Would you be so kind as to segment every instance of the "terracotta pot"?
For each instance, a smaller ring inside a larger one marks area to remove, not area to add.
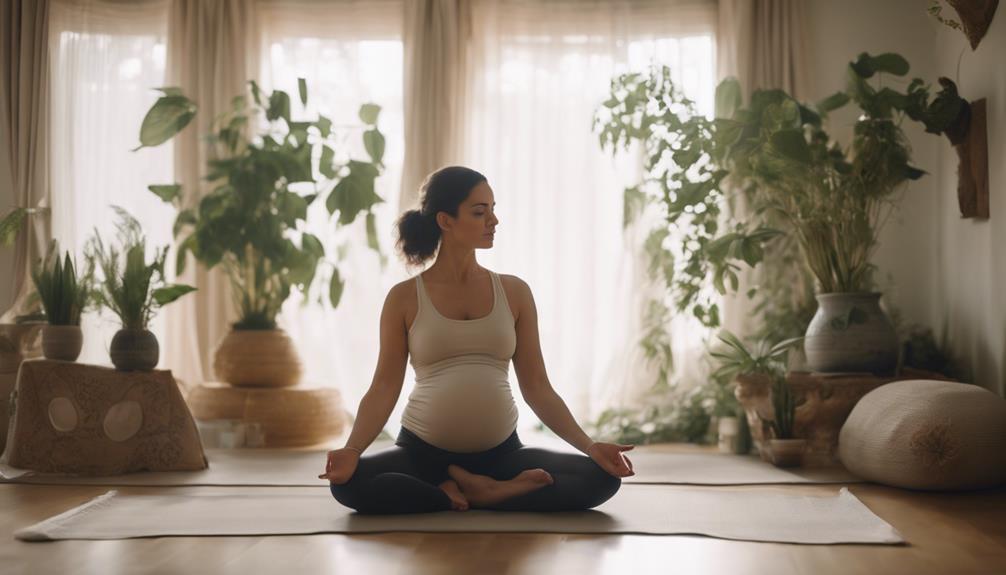
[[[147,329],[124,329],[119,330],[113,337],[110,347],[110,357],[113,364],[120,371],[151,370],[155,368],[159,359],[159,346],[155,335]]]
[[[262,330],[232,330],[220,342],[214,355],[214,370],[218,380],[240,387],[288,387],[298,385],[302,375],[302,365],[292,339],[282,329]]]
[[[806,332],[804,348],[809,369],[815,372],[862,372],[886,375],[893,373],[898,363],[899,343],[894,326],[879,304],[881,293],[874,292],[820,294],[816,296],[819,306]]]
[[[806,445],[806,439],[776,439],[774,438],[769,440],[769,449],[772,459],[772,463],[778,467],[795,467],[802,465],[803,455]]]
[[[42,329],[42,345],[44,358],[52,360],[74,361],[79,357],[83,342],[83,335],[80,325],[45,325]]]

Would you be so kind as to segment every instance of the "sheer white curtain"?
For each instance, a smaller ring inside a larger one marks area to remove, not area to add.
[[[173,209],[147,190],[147,185],[172,181],[172,152],[169,146],[129,151],[139,145],[139,128],[146,112],[160,94],[152,89],[164,85],[165,72],[167,0],[123,3],[92,0],[65,0],[52,3],[49,40],[50,48],[51,111],[50,136],[52,231],[62,248],[74,251],[82,265],[82,245],[97,228],[107,240],[114,239],[116,217],[110,205],[118,205],[129,211],[144,225],[151,257],[155,246],[170,245]],[[101,316],[86,314],[81,325],[86,332],[80,362],[109,364],[108,344],[119,327],[118,319],[108,311]],[[161,342],[163,359],[165,343],[163,317],[154,318],[151,328]]]
[[[376,180],[376,192],[386,201],[375,207],[378,237],[386,258],[384,262],[366,244],[365,222],[362,214],[351,226],[337,228],[320,200],[309,214],[308,229],[322,240],[330,257],[337,258],[346,286],[337,309],[314,298],[306,302],[304,294],[294,293],[284,306],[278,323],[292,336],[305,366],[305,384],[336,387],[342,392],[345,406],[353,414],[371,382],[379,353],[379,319],[385,296],[393,285],[409,276],[393,251],[393,224],[399,213],[399,194],[404,153],[403,94],[402,2],[378,2],[266,2],[259,5],[261,69],[260,78],[264,89],[282,89],[291,94],[294,116],[314,117],[319,112],[333,121],[333,130],[340,134],[336,159],[368,158],[362,143],[362,124],[358,117],[359,106],[368,101],[382,106],[377,127],[386,137],[385,172]],[[308,105],[305,111],[297,95],[297,77],[305,77],[308,87]],[[405,393],[386,425],[396,432],[404,402]]]
[[[479,0],[472,3],[472,44],[467,72],[469,97],[465,111],[465,163],[485,174],[495,192],[500,223],[494,248],[477,254],[481,263],[493,270],[519,276],[531,286],[537,304],[542,350],[550,380],[577,418],[593,418],[612,402],[629,403],[640,390],[653,384],[655,375],[640,357],[639,341],[646,297],[662,295],[646,283],[640,249],[648,219],[623,234],[623,190],[641,177],[639,148],[613,158],[600,147],[591,123],[596,109],[607,97],[613,75],[647,67],[652,60],[671,66],[685,92],[711,112],[715,70],[714,40],[716,8],[712,2],[570,1]],[[683,315],[674,319],[675,362],[687,368],[697,366],[705,334]],[[520,400],[521,429],[534,425],[538,418]]]

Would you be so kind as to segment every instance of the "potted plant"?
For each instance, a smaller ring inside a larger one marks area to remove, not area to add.
[[[682,226],[690,239],[681,246],[673,284],[679,310],[689,309],[709,327],[720,323],[715,296],[702,288],[711,283],[721,295],[738,288],[740,263],[752,267],[763,261],[767,243],[795,237],[801,260],[817,280],[818,311],[806,331],[805,350],[809,367],[816,371],[891,371],[897,364],[898,341],[893,327],[879,305],[880,294],[873,290],[871,256],[885,218],[896,205],[902,185],[925,174],[910,164],[910,149],[900,125],[905,117],[925,124],[927,132],[940,133],[959,115],[963,100],[941,79],[942,88],[931,102],[928,88],[920,78],[910,81],[905,92],[873,82],[881,75],[905,76],[909,64],[899,54],[862,55],[848,66],[848,88],[813,105],[801,103],[782,90],[755,90],[745,107],[737,80],[728,78],[716,90],[716,118],[699,115],[691,101],[677,93],[666,66],[649,73],[624,74],[612,81],[611,97],[604,103],[594,123],[601,126],[601,146],[642,141],[649,153],[643,187],[656,190],[666,210],[667,225]],[[851,144],[843,147],[826,130],[827,115],[852,102],[860,108]],[[750,207],[743,219],[728,217],[735,203],[742,201]]]
[[[155,335],[147,329],[150,320],[159,308],[194,290],[194,287],[182,284],[166,285],[164,268],[168,247],[155,248],[154,260],[148,263],[146,259],[146,241],[139,222],[123,209],[113,205],[121,220],[117,225],[119,246],[106,244],[97,229],[86,244],[85,252],[90,264],[102,272],[94,293],[95,301],[101,306],[109,309],[119,317],[122,327],[113,337],[110,347],[110,359],[118,370],[151,370],[157,365],[159,358],[159,346]]]
[[[284,387],[298,384],[301,372],[300,362],[290,338],[277,326],[276,317],[294,287],[308,294],[313,283],[324,283],[331,306],[338,307],[345,284],[337,266],[327,260],[322,240],[304,229],[309,208],[323,199],[329,215],[339,212],[338,225],[349,225],[363,212],[366,216],[367,244],[385,260],[377,240],[373,206],[385,200],[375,193],[375,180],[383,170],[384,137],[376,128],[380,107],[373,104],[362,105],[358,114],[365,127],[362,141],[371,161],[337,161],[331,120],[321,115],[310,121],[293,121],[289,96],[281,90],[266,94],[251,80],[249,97],[243,95],[233,98],[233,109],[215,119],[209,139],[215,150],[206,179],[213,189],[194,205],[188,205],[179,185],[150,186],[150,190],[179,209],[174,228],[178,247],[176,269],[181,275],[188,252],[208,269],[221,264],[229,277],[239,319],[217,347],[213,364],[218,379],[234,385]],[[140,147],[160,145],[182,130],[196,113],[196,105],[176,88],[167,88],[142,121]],[[299,79],[300,102],[307,106],[307,83]],[[323,263],[330,269],[327,281],[316,276]],[[247,134],[250,126],[257,127],[250,138]]]
[[[81,315],[89,302],[91,290],[90,284],[93,273],[93,265],[89,265],[82,275],[78,276],[76,265],[68,252],[61,260],[57,243],[54,239],[50,244],[45,257],[34,265],[31,274],[38,298],[44,311],[46,324],[42,329],[42,346],[44,358],[74,362],[79,356],[83,343],[83,336],[80,325]]]
[[[7,311],[0,315],[0,374],[9,372],[16,373],[22,359],[41,356],[41,331],[45,324],[45,314],[35,290],[23,290],[19,294],[15,294],[15,300]],[[21,230],[25,229],[30,242],[37,229],[34,219],[38,217],[47,217],[50,211],[49,207],[26,208],[14,207],[9,209],[0,221],[0,247],[9,247],[14,245]]]
[[[768,425],[772,431],[772,436],[768,441],[771,460],[776,466],[783,467],[799,466],[802,462],[804,452],[806,448],[806,439],[793,437],[793,428],[797,404],[795,402],[789,386],[786,382],[784,374],[775,372],[771,374],[772,380],[772,398],[773,412],[772,419],[767,420],[759,414],[759,418],[763,424]]]
[[[737,381],[768,378],[772,382],[771,397],[773,411],[772,420],[765,420],[756,408],[755,413],[762,425],[769,425],[773,431],[773,436],[768,442],[769,459],[779,466],[793,465],[793,452],[802,455],[806,440],[792,437],[796,406],[791,389],[785,378],[788,353],[803,337],[791,338],[775,343],[765,339],[759,340],[753,350],[732,333],[724,329],[717,337],[725,347],[712,350],[709,354],[720,364],[711,377],[721,380]],[[741,389],[735,388],[735,395],[741,399]]]

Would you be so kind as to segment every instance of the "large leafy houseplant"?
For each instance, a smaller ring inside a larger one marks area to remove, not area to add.
[[[147,262],[147,242],[139,222],[123,209],[113,206],[119,217],[117,225],[118,245],[105,242],[97,228],[84,248],[90,266],[101,272],[93,296],[100,306],[109,310],[119,317],[122,327],[113,337],[110,348],[112,363],[120,370],[153,369],[159,360],[159,347],[155,336],[148,329],[149,322],[158,309],[195,290],[194,287],[183,284],[167,284],[165,266],[168,247],[155,247],[153,261]]]
[[[711,284],[720,295],[738,289],[741,265],[756,267],[779,242],[790,242],[801,258],[775,257],[777,263],[803,265],[815,277],[817,295],[839,293],[872,294],[871,259],[881,227],[898,202],[903,184],[925,174],[910,164],[910,149],[901,127],[905,118],[920,122],[932,133],[944,132],[967,108],[951,81],[941,78],[941,89],[931,101],[929,87],[916,77],[902,93],[887,83],[908,73],[908,63],[897,54],[862,55],[849,64],[847,88],[813,105],[801,103],[782,90],[756,90],[744,106],[737,80],[727,79],[716,88],[716,116],[710,119],[696,113],[694,104],[675,90],[668,67],[656,67],[649,73],[624,74],[613,79],[611,95],[595,117],[602,147],[641,142],[647,154],[645,181],[625,193],[646,189],[660,200],[668,226],[678,228],[687,239],[678,246],[671,285],[679,310],[689,310],[709,328],[720,325],[717,295],[704,287]],[[897,348],[892,329],[883,323],[880,308],[858,309],[854,301],[826,320],[839,332],[863,323],[875,328],[878,345]],[[828,114],[851,103],[860,108],[851,143],[844,147],[827,132]],[[748,205],[746,212],[733,209],[739,201]]]
[[[364,212],[369,246],[382,256],[377,238],[373,206],[384,201],[374,190],[375,180],[383,170],[384,138],[377,128],[380,107],[374,104],[361,105],[359,117],[366,127],[362,140],[371,160],[337,162],[332,121],[320,114],[315,120],[293,120],[289,94],[278,89],[267,95],[251,80],[248,95],[235,96],[232,109],[216,118],[208,140],[216,145],[216,154],[209,162],[206,180],[213,189],[192,206],[186,206],[180,184],[150,186],[151,191],[178,209],[174,228],[179,247],[176,258],[177,273],[183,272],[188,252],[208,268],[223,265],[232,283],[233,293],[240,317],[235,329],[273,329],[281,306],[295,286],[308,293],[320,263],[325,261],[325,249],[320,239],[303,228],[311,205],[323,199],[330,215],[338,212],[338,225],[348,225]],[[141,147],[159,145],[175,135],[195,117],[197,105],[175,88],[163,88],[164,96],[158,99],[146,115],[140,133]],[[327,292],[332,307],[338,306],[345,284],[337,266],[332,263]],[[307,85],[302,78],[299,82],[300,102],[307,105]],[[308,184],[315,188],[305,195],[296,191],[298,184]],[[333,179],[339,181],[328,190]]]
[[[374,206],[384,201],[375,191],[375,180],[382,172],[385,141],[377,126],[380,107],[370,102],[361,106],[358,115],[363,124],[362,140],[370,160],[356,160],[337,153],[332,120],[320,114],[314,119],[298,120],[292,116],[290,95],[279,89],[266,94],[251,80],[246,94],[233,97],[231,109],[213,119],[208,140],[213,146],[205,180],[211,189],[192,204],[195,194],[184,194],[179,184],[150,186],[151,191],[178,209],[174,230],[177,244],[176,271],[182,273],[189,253],[209,270],[220,264],[228,275],[238,319],[215,352],[214,366],[217,377],[231,384],[263,386],[284,386],[297,384],[302,370],[291,340],[276,324],[276,316],[294,288],[310,295],[313,283],[322,285],[332,307],[339,306],[345,283],[337,265],[328,259],[322,240],[307,230],[308,210],[322,200],[330,216],[337,214],[336,225],[347,226],[364,214],[368,245],[386,263],[377,238]],[[197,113],[197,105],[176,88],[165,88],[144,119],[140,132],[141,147],[161,145],[182,130]],[[307,83],[298,79],[300,104],[307,106]],[[322,266],[330,271],[327,278],[315,277]]]
[[[664,207],[667,225],[681,227],[688,237],[674,271],[674,287],[680,310],[690,310],[709,327],[719,326],[719,315],[712,297],[701,297],[702,287],[711,283],[721,295],[737,287],[740,265],[756,266],[763,258],[765,244],[787,234],[796,237],[803,259],[816,278],[819,293],[862,291],[870,286],[870,257],[885,217],[895,205],[900,186],[925,174],[910,164],[910,149],[900,125],[906,117],[923,123],[929,132],[939,133],[952,123],[964,105],[953,84],[941,78],[942,88],[931,102],[929,89],[920,78],[912,79],[904,93],[883,84],[882,76],[899,78],[908,73],[908,64],[899,54],[863,55],[848,65],[848,88],[812,105],[801,103],[782,90],[755,90],[745,107],[738,82],[730,77],[717,86],[715,118],[698,115],[694,103],[676,90],[666,66],[643,73],[623,74],[612,80],[611,94],[594,119],[602,147],[627,147],[637,139],[646,147],[646,176],[640,186],[655,190]],[[828,114],[853,102],[861,109],[850,145],[844,147],[826,131]],[[744,198],[749,204],[749,214],[739,218],[729,207]],[[775,225],[768,225],[770,215],[780,218]]]
[[[68,361],[76,360],[82,348],[83,336],[80,325],[82,315],[91,300],[91,285],[93,273],[93,265],[88,265],[80,274],[74,260],[68,251],[61,259],[57,240],[52,240],[45,256],[33,266],[31,275],[37,297],[41,305],[47,324],[42,331],[42,342],[43,352],[46,358]]]

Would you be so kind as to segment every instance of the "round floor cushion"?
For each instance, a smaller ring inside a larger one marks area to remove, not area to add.
[[[929,490],[968,490],[995,487],[1006,483],[1006,400],[985,388],[965,383],[928,380],[904,380],[883,385],[864,395],[854,407],[840,431],[838,452],[843,465],[851,472],[869,481],[905,488]]]

